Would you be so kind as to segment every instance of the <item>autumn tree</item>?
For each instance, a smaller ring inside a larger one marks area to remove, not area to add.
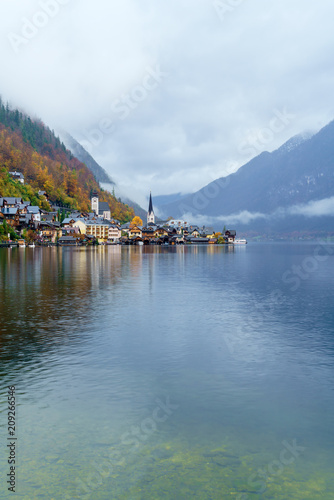
[[[130,226],[131,228],[135,226],[141,226],[143,225],[143,221],[142,220],[139,216],[135,216],[132,220],[130,224]]]
[[[41,121],[33,120],[19,111],[13,110],[2,102],[0,98],[0,196],[21,196],[26,200],[30,200],[32,204],[49,209],[44,199],[38,196],[38,191],[42,190],[46,191],[50,202],[71,209],[76,209],[86,212],[90,210],[91,192],[97,192],[101,201],[109,203],[112,217],[123,223],[131,221],[135,214],[133,208],[116,199],[115,192],[111,193],[105,192],[101,189],[93,174],[85,165],[72,155],[50,129],[45,126]],[[8,172],[14,170],[24,173],[25,181],[24,186],[9,177]]]

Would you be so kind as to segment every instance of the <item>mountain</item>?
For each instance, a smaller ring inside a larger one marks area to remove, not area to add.
[[[161,207],[168,204],[177,202],[182,198],[183,198],[190,195],[188,194],[184,195],[180,193],[172,193],[174,194],[166,195],[162,195],[154,196],[154,207],[160,208]]]
[[[86,165],[93,174],[95,178],[106,191],[113,193],[117,188],[116,184],[109,175],[84,148],[78,141],[65,131],[61,130],[59,134],[62,140],[66,146],[73,154],[77,158]],[[127,198],[120,200],[134,210],[135,215],[139,216],[142,220],[146,219],[147,212],[135,202]]]
[[[70,209],[78,209],[84,211],[91,211],[90,201],[92,192],[97,191],[101,200],[109,204],[112,216],[123,222],[131,220],[135,214],[132,209],[118,200],[111,194],[102,190],[90,170],[71,153],[54,133],[39,120],[34,120],[18,110],[12,110],[9,106],[4,104],[0,97],[0,196],[22,196],[41,206],[42,201],[38,196],[39,189],[47,192],[50,203]],[[23,188],[18,181],[13,181],[8,173],[13,170],[23,173],[25,180],[25,184]]]
[[[272,153],[264,152],[243,166],[236,172],[224,178],[220,178],[193,194],[182,198],[175,202],[161,206],[160,210],[164,216],[182,217],[207,219],[211,223],[231,223],[245,230],[265,231],[266,233],[288,231],[315,231],[319,227],[324,231],[334,231],[334,220],[331,216],[334,211],[334,190],[334,120],[313,136],[296,136]],[[333,212],[331,213],[331,202],[333,201]]]
[[[62,141],[66,146],[73,154],[77,158],[88,167],[93,174],[96,180],[101,183],[115,184],[108,174],[83,147],[80,143],[75,140],[70,134],[63,130],[59,131],[59,135]]]
[[[143,220],[144,224],[146,223],[147,213],[147,211],[142,208],[139,204],[127,198],[123,198],[122,201],[131,207],[134,211],[136,216],[138,216]]]

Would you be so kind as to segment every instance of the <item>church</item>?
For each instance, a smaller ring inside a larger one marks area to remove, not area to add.
[[[151,191],[150,193],[149,204],[147,216],[147,224],[148,226],[153,225],[155,225],[155,216],[153,208],[153,204],[152,200]]]
[[[98,195],[95,191],[92,195],[91,202],[91,208],[93,213],[94,211],[96,215],[101,217],[104,219],[110,220],[111,218],[111,213],[110,208],[107,202],[103,202],[99,201],[99,199]]]

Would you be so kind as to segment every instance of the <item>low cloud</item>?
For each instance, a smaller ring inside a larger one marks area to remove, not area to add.
[[[234,171],[263,150],[273,151],[292,136],[308,128],[319,129],[333,119],[332,92],[334,73],[332,61],[334,43],[332,24],[334,4],[329,0],[319,3],[309,0],[270,2],[263,0],[224,2],[182,0],[137,2],[133,0],[92,2],[87,0],[13,0],[1,3],[0,29],[2,36],[0,51],[2,70],[0,93],[13,104],[40,118],[52,128],[63,128],[78,140],[89,144],[94,157],[114,179],[121,190],[141,201],[152,190],[153,195],[196,191],[212,180],[226,175],[226,164],[235,163]]]
[[[269,221],[272,220],[282,219],[288,216],[294,215],[308,217],[334,216],[334,196],[329,198],[296,205],[286,208],[280,208],[269,214],[258,212],[243,211],[235,214],[223,215],[217,217],[213,217],[202,215],[194,215],[189,212],[182,215],[179,219],[190,221],[195,224],[202,225],[211,224],[209,225],[221,224],[221,223],[229,225],[236,224],[244,224],[246,225],[256,220],[261,219]]]
[[[333,197],[322,199],[323,200],[312,201],[306,204],[302,204],[298,205],[292,207],[288,210],[291,215],[303,215],[307,217],[333,216],[334,216],[334,195]]]
[[[224,215],[217,217],[213,217],[202,215],[194,215],[190,213],[184,213],[180,219],[191,222],[198,225],[210,225],[223,224],[227,225],[236,224],[247,224],[257,219],[266,219],[270,217],[266,214],[258,213],[253,213],[246,211],[244,211],[237,214]]]

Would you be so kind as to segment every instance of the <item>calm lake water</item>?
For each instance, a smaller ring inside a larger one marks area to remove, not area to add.
[[[217,246],[167,248],[153,247],[131,247],[0,249],[0,371],[1,383],[0,426],[0,498],[14,498],[6,483],[8,471],[7,386],[15,384],[17,405],[16,496],[21,499],[90,499],[94,500],[283,499],[334,499],[334,441],[333,437],[334,395],[334,246],[327,244],[251,244],[240,248]]]

